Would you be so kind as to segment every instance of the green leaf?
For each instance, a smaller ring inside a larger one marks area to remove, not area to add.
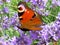
[[[13,35],[19,37],[20,35],[20,33],[18,31],[14,30],[13,33]]]

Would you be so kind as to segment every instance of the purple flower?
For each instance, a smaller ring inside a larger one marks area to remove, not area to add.
[[[2,38],[1,36],[0,41],[0,45],[16,45],[16,37],[12,37],[12,39],[5,40],[5,37]],[[4,39],[3,40],[3,38],[4,38]]]
[[[10,17],[10,23],[13,27],[16,23],[16,20],[13,16],[11,19]]]
[[[7,45],[6,42],[0,41],[0,45]]]
[[[18,17],[17,19],[18,15],[17,13],[14,13],[14,16],[10,18],[10,25],[14,26],[18,25],[19,21],[18,23]]]
[[[3,18],[4,22],[7,22],[9,20],[8,16],[4,16]]]
[[[43,42],[47,42],[46,43],[51,41],[53,38],[55,41],[59,41],[58,40],[60,36],[56,35],[60,33],[55,33],[59,30],[58,26],[59,27],[56,23],[55,21],[53,24],[42,26],[43,28],[44,29],[40,31],[40,35],[41,35],[39,39],[41,42],[43,39]],[[57,26],[57,27],[56,28],[56,26]],[[51,39],[51,37],[52,37],[52,38]]]
[[[3,13],[9,13],[9,8],[8,7],[4,7],[3,11],[5,12]]]
[[[40,32],[41,36],[39,36],[43,39],[44,39],[45,42],[49,42],[50,40],[51,35],[49,33],[49,26],[46,25],[42,28],[45,28],[41,31]],[[39,39],[40,39],[40,38],[39,37]]]
[[[0,45],[7,45],[7,44],[1,37],[0,40]]]
[[[59,39],[60,39],[60,31],[59,29],[56,33]]]
[[[41,0],[44,2],[44,6],[46,6],[46,5],[48,1],[49,0]]]
[[[56,4],[58,2],[56,0],[52,0],[52,4]]]
[[[8,40],[6,43],[9,45],[16,45],[16,37],[15,36],[11,38],[13,39]]]
[[[58,6],[60,6],[60,0],[58,0],[57,3]]]
[[[37,0],[31,0],[30,3],[31,1],[33,5],[36,5],[37,4]]]
[[[3,4],[2,0],[0,0],[0,5],[4,5]]]
[[[4,18],[3,16],[2,28],[7,29],[10,27],[9,20],[7,16],[5,16]]]
[[[31,45],[32,41],[29,37],[24,34],[18,38],[17,39],[17,45]]]
[[[37,45],[49,45],[49,42],[39,41]]]
[[[14,29],[17,30],[18,30],[18,27],[14,26]]]
[[[4,29],[8,29],[9,27],[7,24],[3,23],[3,27]]]
[[[10,1],[11,0],[7,0],[5,1],[9,3]]]
[[[29,34],[32,40],[34,40],[38,39],[39,34],[38,31],[29,31]]]
[[[31,0],[24,0],[25,2],[29,2]]]
[[[43,41],[39,41],[37,45],[45,45],[45,42]]]

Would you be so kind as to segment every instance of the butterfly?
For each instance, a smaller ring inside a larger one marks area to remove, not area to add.
[[[39,26],[43,25],[43,21],[42,20],[41,15],[38,14],[38,13],[27,6],[26,2],[19,2],[18,5],[18,14],[19,24],[20,22],[21,26],[16,26],[19,28],[24,31],[30,30],[34,30],[34,31],[38,30],[42,30],[42,27]]]

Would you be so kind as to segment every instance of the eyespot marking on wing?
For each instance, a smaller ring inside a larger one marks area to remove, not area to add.
[[[22,13],[18,12],[18,15],[19,17],[23,15],[24,13],[25,12],[20,12]]]
[[[36,17],[35,13],[32,17],[32,18]]]
[[[23,6],[22,4],[18,6],[18,12],[20,12],[20,13],[25,11],[25,9],[24,4]]]

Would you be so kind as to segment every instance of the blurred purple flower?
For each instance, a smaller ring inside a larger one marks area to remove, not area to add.
[[[57,5],[60,6],[60,0],[57,0]]]
[[[18,38],[17,39],[16,43],[17,41],[17,45],[31,45],[32,44],[32,40],[26,35],[24,34]]]
[[[44,39],[45,42],[49,42],[50,40],[51,35],[48,33],[49,31],[50,30],[48,25],[46,25],[44,26],[42,31],[40,31],[41,36],[39,36],[43,39]],[[39,37],[39,39],[40,39],[40,38]]]
[[[9,20],[7,16],[5,16],[3,17],[2,28],[7,29],[10,27]]]
[[[9,38],[7,37],[6,39],[6,36],[5,37],[3,36],[3,37],[0,37],[0,45],[16,45],[16,37],[15,36],[11,38]],[[8,39],[7,38],[8,38]],[[7,40],[6,40],[7,39]]]
[[[39,34],[38,31],[29,31],[29,34],[32,40],[34,40],[38,39]]]
[[[39,1],[35,0],[29,0],[27,1],[32,3],[31,4],[30,7],[31,5],[31,9],[33,9],[33,10],[38,12],[40,15],[40,11],[45,9],[45,6],[47,2],[47,0],[46,1],[42,0],[37,0]],[[38,9],[39,10],[36,9],[37,7]],[[26,0],[24,0],[26,1],[28,0]]]
[[[16,26],[13,27],[15,28],[13,29],[18,30],[18,27]]]
[[[0,5],[3,5],[3,1],[1,0],[0,1]]]
[[[14,26],[18,25],[18,17],[17,19],[18,15],[17,13],[14,13],[14,16],[10,18],[10,25]]]
[[[0,40],[0,45],[7,45],[7,44],[1,37]]]
[[[6,42],[4,42],[0,40],[0,45],[7,45]]]
[[[31,0],[30,3],[31,1],[33,5],[36,5],[37,4],[37,0]]]
[[[39,41],[37,45],[45,45],[45,42],[43,41]]]
[[[41,0],[44,2],[44,6],[46,6],[46,5],[48,1],[49,0]]]
[[[49,45],[49,42],[39,41],[37,45]]]
[[[4,7],[3,12],[5,13],[9,13],[9,8],[8,7]]]
[[[4,16],[3,19],[4,22],[7,22],[9,20],[8,16]]]
[[[5,1],[9,3],[10,1],[11,0],[7,0]]]
[[[16,37],[15,36],[11,38],[13,39],[8,40],[6,43],[9,45],[16,45]]]
[[[58,21],[55,21],[55,22],[49,25],[42,26],[43,28],[44,29],[39,32],[41,36],[39,36],[40,43],[41,41],[42,43],[45,42],[45,43],[49,42],[53,39],[56,41],[58,41],[59,37],[60,39],[59,33],[60,35],[60,32],[58,32],[60,28],[60,27],[56,22]],[[59,23],[60,23],[60,22],[59,21]],[[52,38],[51,39],[51,37],[52,37]]]
[[[60,39],[60,28],[56,33],[59,39]]]
[[[24,0],[25,2],[29,2],[31,0]]]
[[[52,4],[57,4],[57,1],[56,0],[52,0]]]
[[[8,25],[4,23],[3,22],[3,27],[4,29],[8,29],[9,27],[9,25]]]
[[[13,16],[11,19],[10,17],[10,24],[13,26],[15,26],[16,22],[16,20]]]
[[[60,20],[56,20],[55,22],[57,25],[57,27],[60,27]]]

